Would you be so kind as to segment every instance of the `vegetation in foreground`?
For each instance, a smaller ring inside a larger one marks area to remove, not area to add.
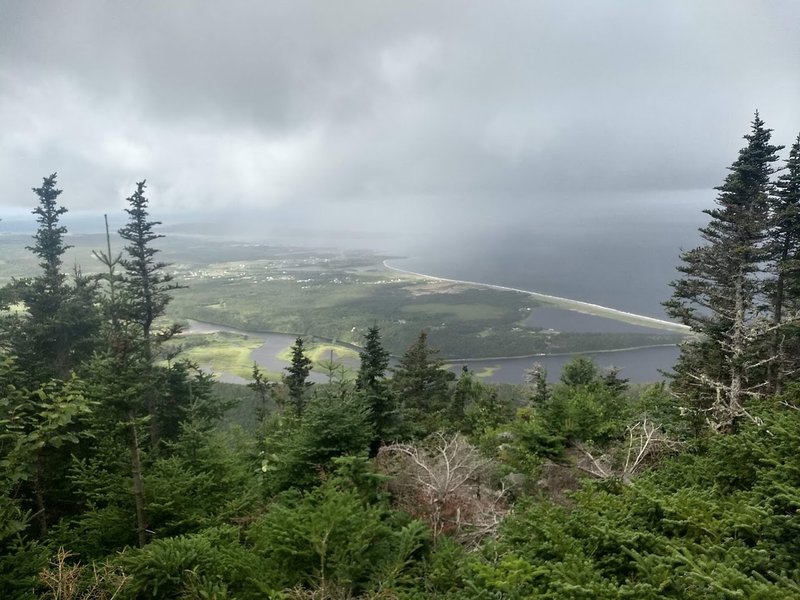
[[[156,223],[149,220],[143,181],[131,196],[124,254],[116,254],[109,243],[97,256],[107,270],[100,278],[63,274],[64,232],[54,175],[37,187],[39,230],[29,250],[40,260],[40,274],[2,288],[3,306],[25,306],[3,314],[0,366],[0,598],[454,598],[797,598],[800,594],[800,386],[797,365],[800,235],[800,137],[780,178],[770,178],[776,151],[758,117],[710,215],[705,246],[687,253],[669,306],[703,335],[685,345],[677,373],[670,383],[632,388],[613,371],[601,371],[584,357],[573,360],[553,386],[540,367],[533,365],[527,386],[486,386],[466,368],[456,377],[444,369],[425,332],[419,333],[391,374],[379,327],[368,328],[354,381],[331,363],[327,385],[310,385],[311,362],[302,339],[297,339],[282,383],[270,381],[254,366],[249,387],[217,386],[167,344],[178,328],[157,326],[176,288],[158,259]]]

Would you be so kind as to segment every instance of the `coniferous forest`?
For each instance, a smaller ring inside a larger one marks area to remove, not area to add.
[[[800,136],[790,149],[772,145],[770,131],[757,112],[700,231],[702,245],[684,251],[665,307],[669,316],[693,329],[673,373],[650,385],[632,385],[615,370],[600,370],[591,360],[576,356],[554,383],[540,365],[532,364],[526,386],[488,385],[465,366],[457,376],[447,370],[423,331],[393,368],[376,326],[364,337],[358,376],[350,379],[331,361],[325,383],[312,384],[303,339],[298,338],[282,381],[271,380],[255,366],[248,386],[221,385],[180,355],[180,328],[164,317],[174,291],[185,284],[173,278],[159,255],[160,228],[142,180],[127,199],[126,224],[94,255],[104,268],[100,275],[87,275],[62,260],[69,245],[57,175],[46,176],[31,197],[38,228],[27,249],[40,261],[37,276],[15,280],[0,290],[0,598],[106,599],[117,598],[291,599],[800,598]]]

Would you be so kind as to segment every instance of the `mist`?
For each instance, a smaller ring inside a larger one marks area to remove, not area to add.
[[[491,5],[414,1],[393,6],[351,0],[323,6],[315,2],[140,2],[130,6],[77,2],[3,3],[0,15],[0,231],[32,230],[30,188],[57,170],[70,231],[101,231],[104,212],[116,227],[135,182],[147,178],[152,212],[171,233],[203,233],[262,242],[366,248],[406,257],[433,272],[532,288],[658,315],[681,248],[695,244],[699,227],[757,109],[780,144],[789,144],[800,129],[800,42],[796,34],[800,5],[790,0],[766,3],[731,1],[648,3],[618,0],[599,3],[504,2]]]

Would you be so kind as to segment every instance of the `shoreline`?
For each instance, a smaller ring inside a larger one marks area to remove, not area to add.
[[[433,281],[452,283],[504,291],[510,291],[525,294],[552,306],[566,310],[641,326],[679,333],[690,333],[691,329],[687,326],[662,319],[628,312],[587,302],[545,294],[529,290],[500,285],[441,277],[412,271],[390,265],[386,259],[382,264],[388,270]]]
[[[452,365],[485,361],[507,361],[523,359],[562,357],[596,354],[606,354],[659,348],[676,347],[680,344],[656,344],[619,348],[552,353],[548,354],[542,353],[527,354],[523,355],[483,357],[457,358],[442,358],[445,364]],[[273,331],[250,331],[216,323],[188,318],[189,324],[187,330],[182,331],[180,335],[202,335],[208,333],[222,332],[226,331],[234,334],[248,336],[263,336],[276,335],[294,337],[299,337],[295,334]],[[313,334],[298,336],[312,341],[319,340],[332,345],[336,345],[356,351],[360,353],[364,348],[354,344],[330,338],[322,338]],[[193,325],[209,326],[210,331],[192,331]],[[401,356],[390,353],[390,357],[399,360]]]
[[[446,364],[451,364],[486,361],[506,361],[522,359],[528,359],[577,356],[599,354],[607,354],[661,348],[677,347],[680,345],[676,343],[674,344],[656,344],[630,347],[609,349],[593,350],[586,350],[545,354],[541,353],[525,355],[478,358],[442,359]]]

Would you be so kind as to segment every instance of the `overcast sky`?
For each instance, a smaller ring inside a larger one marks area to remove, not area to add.
[[[800,4],[797,0],[455,1],[155,1],[117,2],[0,0],[0,212],[32,207],[35,200],[29,189],[55,170],[69,210],[118,210],[138,179],[148,178],[154,212],[259,207],[265,219],[306,214],[318,220],[374,219],[402,227],[404,213],[412,209],[421,220],[484,219],[498,213],[574,210],[606,202],[641,203],[710,196],[741,146],[754,110],[758,108],[778,143],[789,144],[800,131]]]

